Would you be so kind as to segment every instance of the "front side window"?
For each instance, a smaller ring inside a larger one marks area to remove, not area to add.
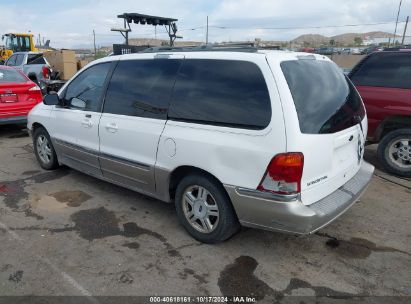
[[[114,114],[152,118],[166,119],[170,97],[177,72],[181,64],[181,60],[173,59],[150,59],[148,60],[132,60],[120,61],[117,66],[110,81],[105,99],[104,112]]]
[[[373,54],[364,61],[359,68],[354,71],[350,77],[355,85],[364,86],[386,87],[397,88],[411,89],[411,52],[380,52]]]
[[[169,113],[169,119],[199,123],[249,129],[264,129],[271,122],[271,104],[268,89],[263,74],[257,65],[251,62],[230,60],[185,59],[177,77]]]
[[[364,107],[361,99],[353,85],[344,75],[334,63],[328,61],[318,60],[294,60],[281,62],[281,67],[293,98],[299,121],[300,129],[302,133],[311,134],[325,134],[334,133],[356,125],[365,115]]]
[[[12,55],[7,61],[6,65],[9,66],[15,66],[16,64],[17,55]]]
[[[111,66],[110,62],[106,63],[103,63],[92,66],[79,75],[70,83],[66,89],[64,100],[65,106],[69,108],[95,112],[101,112],[101,104],[105,81]]]

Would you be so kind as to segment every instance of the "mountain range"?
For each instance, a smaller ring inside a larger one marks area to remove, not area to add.
[[[386,38],[393,37],[393,34],[387,32],[375,31],[374,32],[360,33],[347,33],[329,37],[317,34],[310,34],[302,35],[292,40],[292,43],[303,45],[304,44],[313,45],[317,46],[323,44],[329,44],[330,40],[334,40],[336,44],[343,45],[347,45],[354,44],[354,39],[359,36],[362,40],[380,38]]]

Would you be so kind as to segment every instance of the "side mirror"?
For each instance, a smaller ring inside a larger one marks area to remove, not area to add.
[[[61,104],[61,101],[58,95],[56,94],[49,94],[45,96],[43,100],[43,103],[47,105],[57,105]]]

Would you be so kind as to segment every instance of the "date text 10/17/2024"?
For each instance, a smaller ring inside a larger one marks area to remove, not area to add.
[[[256,297],[242,296],[231,296],[233,297],[219,296],[214,297],[212,296],[193,296],[195,297],[187,296],[169,296],[171,297],[163,296],[154,296],[149,298],[149,303],[256,303]]]

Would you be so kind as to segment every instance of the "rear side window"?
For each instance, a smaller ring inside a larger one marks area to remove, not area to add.
[[[299,121],[301,133],[312,134],[334,133],[353,126],[358,123],[358,119],[363,119],[365,115],[364,107],[361,99],[351,82],[344,75],[334,63],[328,61],[314,60],[295,60],[282,62],[281,67],[293,97]]]
[[[261,71],[254,63],[243,61],[225,60],[185,59],[178,74],[169,113],[170,119],[200,123],[252,129],[264,129],[270,123],[271,115],[271,108],[270,99],[266,83]]]
[[[114,72],[109,85],[106,97],[104,108],[105,113],[153,118],[166,119],[168,107],[172,90],[177,72],[181,64],[181,60],[173,59],[151,59],[147,60],[140,60],[120,61]]]
[[[380,52],[372,55],[367,59],[356,69],[355,69],[350,77],[355,85],[398,88],[411,89],[411,52],[400,52],[396,53],[392,52]]]
[[[17,71],[13,69],[0,69],[0,83],[22,83],[28,81],[26,78]]]
[[[46,64],[45,60],[43,56],[43,54],[28,54],[27,64]]]

